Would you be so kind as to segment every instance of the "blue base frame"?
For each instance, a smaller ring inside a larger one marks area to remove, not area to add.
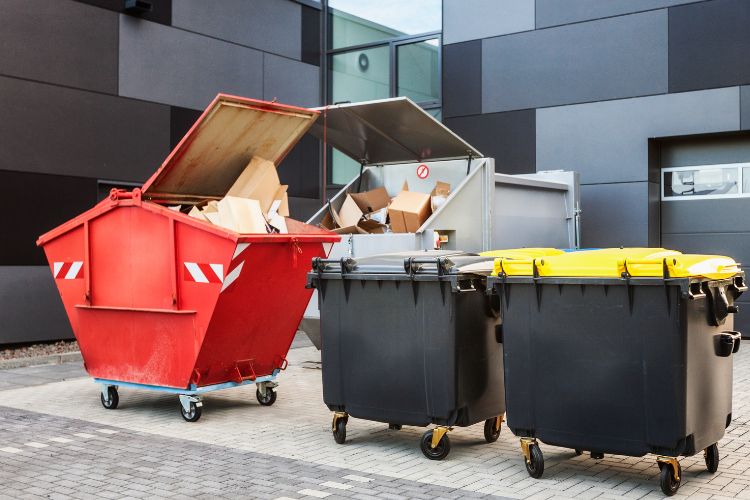
[[[273,381],[277,376],[280,370],[276,369],[271,375],[259,377],[253,380],[244,380],[240,383],[230,382],[199,387],[193,384],[188,388],[184,389],[162,386],[144,384],[104,379],[94,378],[94,382],[108,386],[128,387],[132,388],[150,390],[163,392],[180,395],[197,395],[209,392],[237,387],[246,385]]]

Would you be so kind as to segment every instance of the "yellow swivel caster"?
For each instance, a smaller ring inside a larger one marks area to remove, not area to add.
[[[447,433],[450,429],[449,427],[439,426],[434,429],[429,430],[423,434],[420,445],[422,451],[425,456],[432,460],[442,460],[450,453],[450,442]]]
[[[536,439],[532,438],[521,438],[520,442],[523,454],[524,454],[526,467],[527,471],[532,478],[539,478],[542,476],[544,469],[544,460],[542,452],[537,443]]]

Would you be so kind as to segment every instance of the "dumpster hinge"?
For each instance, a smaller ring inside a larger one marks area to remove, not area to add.
[[[358,193],[361,192],[362,179],[364,168],[367,163],[367,159],[361,159],[360,162],[360,169],[358,182],[357,191]]]

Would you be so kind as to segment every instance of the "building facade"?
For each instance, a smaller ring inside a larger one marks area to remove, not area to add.
[[[45,260],[35,241],[40,234],[92,206],[114,187],[134,188],[150,176],[216,93],[223,92],[305,106],[407,95],[496,162],[497,172],[521,173],[570,168],[581,172],[583,246],[667,246],[691,252],[728,254],[750,263],[750,163],[750,2],[743,0],[385,0],[226,0],[218,3],[195,0],[3,0],[0,15],[0,187],[5,236],[0,251],[0,344],[70,337],[70,329]],[[278,169],[282,182],[289,185],[291,216],[303,220],[358,171],[358,165],[306,136]]]

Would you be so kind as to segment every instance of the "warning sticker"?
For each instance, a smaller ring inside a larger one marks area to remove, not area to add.
[[[428,166],[424,164],[420,164],[417,168],[416,172],[419,179],[426,179],[429,175],[429,168]]]

